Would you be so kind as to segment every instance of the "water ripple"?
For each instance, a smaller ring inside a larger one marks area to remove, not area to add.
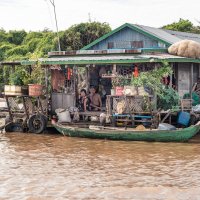
[[[169,199],[200,199],[200,143],[179,143],[181,144],[169,143],[165,144],[161,143],[130,142],[99,140],[94,140],[74,138],[70,138],[52,134],[48,135],[18,134],[6,134],[0,136],[0,199],[85,199],[152,199],[156,200]]]

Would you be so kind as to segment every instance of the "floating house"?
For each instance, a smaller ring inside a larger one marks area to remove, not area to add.
[[[137,66],[139,72],[150,70],[156,68],[163,61],[169,62],[172,67],[174,72],[172,76],[168,78],[168,84],[176,89],[181,96],[191,91],[194,84],[200,76],[200,59],[195,59],[171,55],[167,53],[167,48],[172,44],[181,40],[186,39],[193,40],[200,43],[200,35],[196,34],[181,32],[167,30],[145,26],[134,24],[126,23],[82,48],[81,50],[75,51],[61,51],[49,52],[48,57],[39,59],[39,61],[45,68],[51,69],[52,83],[52,102],[56,102],[53,106],[53,110],[59,107],[64,108],[75,104],[77,92],[76,93],[75,79],[70,78],[69,74],[67,82],[64,74],[67,73],[73,75],[73,71],[81,68],[86,70],[86,89],[91,85],[97,85],[104,88],[107,95],[109,95],[112,87],[111,80],[107,79],[103,79],[102,75],[115,73],[125,75],[131,74],[136,66]],[[23,61],[20,63],[27,66],[35,63],[31,61]],[[59,88],[63,88],[62,92]]]
[[[28,66],[40,64],[45,70],[45,80],[46,88],[45,109],[41,108],[42,111],[46,110],[45,115],[53,115],[58,108],[70,108],[75,109],[80,88],[85,88],[88,90],[90,86],[97,86],[101,94],[104,109],[98,112],[84,112],[80,113],[85,117],[100,116],[102,111],[106,112],[106,115],[113,118],[118,104],[118,95],[110,95],[113,87],[112,79],[118,75],[129,78],[132,77],[133,71],[138,73],[151,70],[156,69],[163,65],[163,61],[167,61],[171,66],[173,70],[173,74],[169,77],[165,78],[165,84],[169,85],[177,90],[181,97],[186,93],[191,93],[194,84],[200,76],[200,59],[196,59],[172,55],[168,53],[168,47],[173,44],[184,39],[200,42],[200,35],[196,34],[173,31],[133,24],[126,23],[118,28],[103,36],[77,51],[56,51],[48,53],[48,58],[41,58],[36,61],[26,60],[19,62],[2,62],[0,65],[26,65]],[[133,123],[133,119],[132,112],[138,118],[140,118],[140,122],[144,124],[152,123],[152,127],[156,127],[155,122],[159,122],[157,115],[153,113],[153,108],[148,106],[148,114],[143,108],[141,102],[146,101],[142,95],[130,95],[127,100],[127,95],[122,95],[126,100],[125,113],[128,113],[133,126],[138,122],[137,118]],[[40,127],[40,130],[36,128],[34,132],[40,132],[45,127]],[[151,101],[154,97],[150,94],[148,97]],[[70,112],[74,114],[76,110],[71,110]],[[137,96],[142,96],[142,100],[140,97],[134,98]],[[149,118],[150,122],[145,121]],[[28,119],[28,111],[26,114]],[[37,104],[42,106],[42,103]],[[28,125],[29,128],[33,126]],[[144,122],[144,117],[146,117]]]

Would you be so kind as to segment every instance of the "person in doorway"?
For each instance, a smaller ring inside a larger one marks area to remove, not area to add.
[[[87,94],[85,89],[81,89],[78,101],[78,105],[79,111],[85,112],[90,110],[90,98],[87,97]]]
[[[97,91],[96,87],[92,86],[91,85],[89,92],[90,90],[90,99],[91,103],[90,104],[91,110],[96,111],[101,111],[102,106],[102,102],[101,97],[97,92]]]

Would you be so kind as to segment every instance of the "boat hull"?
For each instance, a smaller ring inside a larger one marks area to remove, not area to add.
[[[122,130],[124,131],[116,130],[91,130],[88,128],[82,128],[59,124],[57,123],[58,124],[54,124],[54,127],[62,134],[66,136],[75,137],[89,138],[96,139],[105,139],[114,140],[135,141],[139,141],[160,142],[185,142],[192,138],[192,137],[200,131],[200,126],[199,124],[182,129],[172,130],[154,130],[136,131]]]

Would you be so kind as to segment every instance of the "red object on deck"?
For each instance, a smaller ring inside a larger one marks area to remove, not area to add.
[[[69,66],[67,69],[67,80],[70,80],[71,76],[71,72]]]
[[[136,66],[135,65],[134,72],[134,77],[138,77],[139,75],[138,67]]]
[[[67,80],[70,80],[73,75],[73,70],[72,69],[68,67],[67,70]]]

